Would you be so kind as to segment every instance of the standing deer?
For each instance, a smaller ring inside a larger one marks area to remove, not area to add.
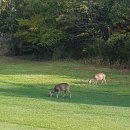
[[[106,85],[106,75],[103,73],[97,73],[99,74],[95,74],[88,82],[89,84],[93,84],[92,83],[97,85],[97,82],[100,81],[101,81],[101,85],[104,81]]]
[[[50,97],[53,96],[54,93],[57,93],[57,97],[58,99],[58,95],[61,91],[65,91],[64,92],[63,98],[67,92],[68,93],[69,93],[71,99],[71,92],[69,90],[69,86],[70,88],[69,84],[65,83],[62,83],[57,85],[49,92],[48,96]]]

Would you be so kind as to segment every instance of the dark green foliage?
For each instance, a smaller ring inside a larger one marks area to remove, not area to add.
[[[110,61],[110,62],[114,62],[119,60],[119,62],[120,64],[124,62],[126,62],[130,60],[130,34],[122,34],[118,35],[120,34],[116,34],[114,35],[110,38],[109,39],[106,43],[106,52],[105,52]]]
[[[47,57],[55,59],[64,58],[76,58],[76,59],[92,57],[101,57],[108,60],[112,63],[118,60],[120,63],[129,61],[129,43],[130,39],[129,37],[130,27],[129,0],[114,0],[90,0],[86,1],[82,0],[24,0],[14,0],[10,1],[8,0],[3,4],[1,5],[0,22],[0,32],[5,33],[10,33],[18,45],[20,51],[25,46],[29,47],[33,50],[32,53],[34,56],[40,55],[41,58]],[[40,44],[41,50],[37,48]]]

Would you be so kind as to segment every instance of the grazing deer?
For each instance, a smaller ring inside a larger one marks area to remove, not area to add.
[[[48,96],[50,97],[53,96],[54,93],[57,93],[57,97],[58,99],[58,94],[62,91],[64,91],[65,92],[63,96],[64,97],[66,93],[69,93],[71,99],[71,92],[69,90],[69,86],[70,88],[69,84],[65,83],[62,83],[57,85],[49,92]]]
[[[106,85],[106,75],[103,73],[97,73],[99,74],[95,74],[88,82],[89,84],[93,84],[92,83],[97,85],[97,82],[100,81],[101,81],[101,85],[104,81]]]

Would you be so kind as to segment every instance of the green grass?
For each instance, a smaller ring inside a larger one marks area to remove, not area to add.
[[[130,71],[111,70],[107,68],[93,67],[74,62],[43,62],[35,62],[29,61],[27,62],[22,62],[8,63],[0,64],[0,130],[42,130],[46,129],[65,130],[129,130],[130,128]],[[71,86],[72,98],[67,97],[63,98],[61,93],[58,100],[56,97],[46,97],[51,88],[56,84],[62,82],[68,82]],[[87,81],[93,74],[98,72],[102,72],[106,73],[107,77],[108,85],[88,85]]]

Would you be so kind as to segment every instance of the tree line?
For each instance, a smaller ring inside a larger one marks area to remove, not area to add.
[[[67,58],[73,58],[78,59],[94,57],[96,58],[101,57],[103,61],[107,61],[112,64],[118,61],[120,64],[125,63],[129,64],[130,58],[130,0],[5,0],[0,2],[0,32],[9,34],[12,36],[13,44],[14,55],[25,55],[30,54],[38,58],[56,59]]]

